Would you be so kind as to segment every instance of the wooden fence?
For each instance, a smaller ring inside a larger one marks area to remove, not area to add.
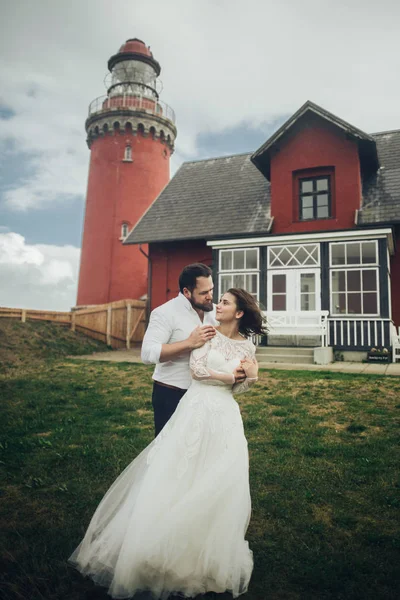
[[[65,312],[9,308],[0,307],[0,317],[16,318],[23,322],[30,320],[36,320],[56,322],[98,340],[102,341],[113,348],[130,348],[132,343],[137,343],[142,341],[145,332],[146,310],[146,301],[128,299],[101,305],[96,305]]]

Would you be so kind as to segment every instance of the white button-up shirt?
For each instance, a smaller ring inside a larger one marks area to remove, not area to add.
[[[172,360],[161,363],[160,358],[162,345],[186,340],[195,328],[202,325],[217,325],[218,323],[215,318],[215,305],[212,311],[204,313],[204,319],[202,323],[199,316],[193,308],[189,300],[181,292],[177,297],[154,309],[151,314],[149,324],[143,340],[141,355],[144,364],[156,364],[153,375],[153,379],[159,382],[185,389],[189,388],[191,381],[189,362],[190,354],[187,352],[177,356]]]

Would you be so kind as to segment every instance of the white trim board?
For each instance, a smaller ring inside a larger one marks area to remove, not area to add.
[[[342,231],[331,231],[315,233],[307,233],[273,236],[266,236],[250,238],[235,238],[219,240],[211,240],[207,241],[207,246],[211,246],[213,249],[234,248],[274,245],[284,245],[322,241],[336,241],[363,240],[383,238],[387,238],[390,254],[394,255],[394,246],[392,228],[381,228],[379,229],[354,230]]]

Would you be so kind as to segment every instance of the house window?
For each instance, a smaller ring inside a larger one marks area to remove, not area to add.
[[[132,162],[132,149],[130,145],[126,145],[125,149],[124,160],[124,161],[131,162]]]
[[[242,288],[249,292],[258,300],[259,294],[259,248],[247,248],[243,249],[221,250],[219,258],[219,286],[220,294],[224,293],[231,287]]]
[[[124,239],[125,239],[128,234],[128,225],[127,223],[123,223],[121,226],[121,238]]]
[[[378,315],[380,310],[379,303],[378,251],[376,240],[372,241],[337,243],[331,243],[330,248],[331,280],[331,313],[343,315]]]
[[[344,265],[348,266],[371,265],[378,265],[378,251],[376,239],[371,241],[339,243],[331,243],[330,247],[331,253],[331,266]]]
[[[300,220],[320,219],[329,218],[331,215],[331,175],[323,175],[323,176],[304,178],[299,178],[299,216]]]
[[[319,266],[320,262],[319,253],[319,244],[307,244],[303,245],[273,246],[268,248],[268,268],[274,268],[308,266]]]
[[[331,314],[362,315],[379,315],[378,280],[378,268],[373,269],[353,269],[331,270]]]

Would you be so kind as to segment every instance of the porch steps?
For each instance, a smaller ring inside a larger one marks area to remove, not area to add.
[[[314,364],[314,348],[285,347],[270,346],[258,346],[256,350],[256,357],[260,367],[266,366],[269,363],[280,363],[303,364]]]

